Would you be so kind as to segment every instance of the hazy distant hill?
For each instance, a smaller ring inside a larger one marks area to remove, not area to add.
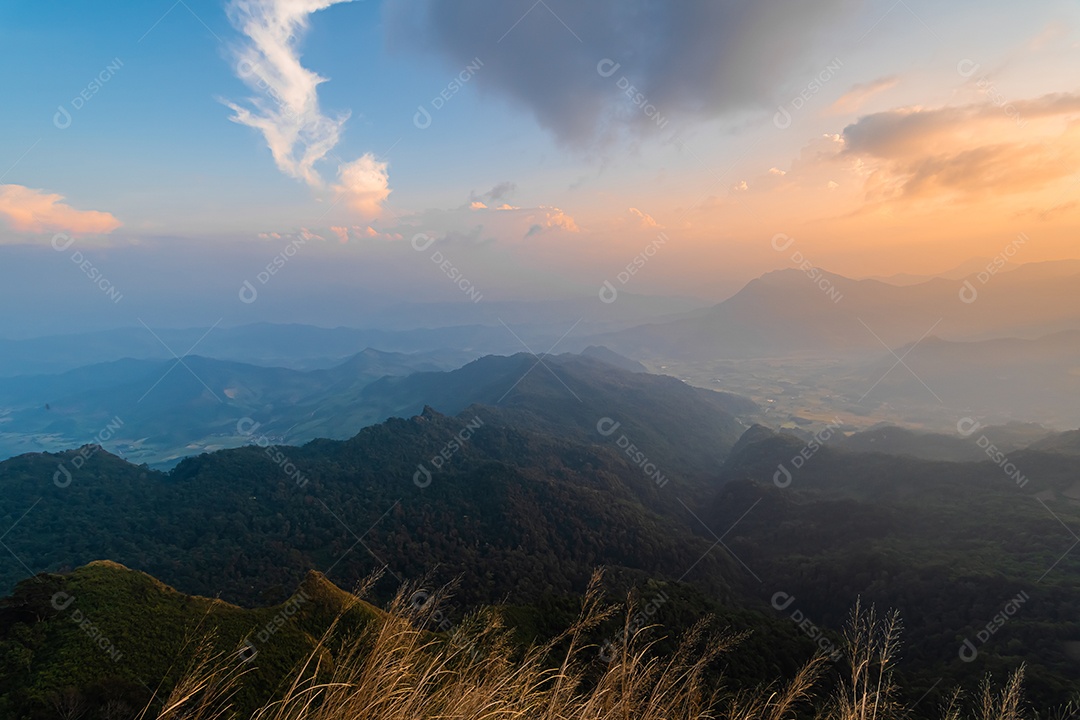
[[[540,358],[523,353],[509,357],[488,356],[446,373],[417,373],[404,377],[385,377],[362,390],[359,404],[371,409],[371,417],[411,416],[429,405],[446,414],[457,414],[472,404],[496,405],[527,424],[538,423],[547,431],[576,438],[601,439],[596,425],[605,417],[621,426],[610,439],[613,444],[622,436],[642,447],[657,464],[667,468],[692,468],[698,475],[717,471],[720,462],[745,428],[737,418],[753,414],[758,410],[752,402],[735,395],[696,388],[672,377],[625,371],[598,359],[567,354]]]
[[[547,355],[542,363],[533,355],[490,356],[447,374],[449,353],[409,355],[368,350],[331,369],[304,372],[248,365],[193,356],[177,361],[126,360],[83,368],[59,375],[0,379],[0,451],[10,455],[98,442],[134,461],[162,465],[200,452],[257,442],[300,443],[317,438],[346,439],[364,427],[392,417],[416,415],[427,405],[454,414],[474,403],[527,407],[530,412],[541,413],[553,429],[572,424],[579,432],[594,432],[599,419],[614,414],[631,429],[640,407],[663,413],[666,435],[678,433],[703,442],[690,453],[694,458],[720,457],[743,429],[731,415],[753,415],[756,406],[737,396],[693,388],[675,379],[638,372],[636,365],[609,352],[600,359]],[[671,443],[665,438],[654,443],[659,459]],[[632,372],[607,363],[607,359],[634,368]],[[690,430],[682,430],[684,420],[694,421]]]
[[[998,448],[1008,452],[1028,447],[1040,440],[1058,436],[1042,426],[1020,423],[1011,425],[981,427],[977,438],[964,437],[959,434],[949,435],[914,431],[894,426],[875,428],[843,437],[839,436],[830,442],[830,446],[857,452],[872,452],[913,457],[928,460],[938,460],[964,462],[976,462],[986,459],[986,449],[976,443],[983,435]]]
[[[376,347],[386,352],[421,353],[445,352],[450,356],[468,355],[470,359],[491,352],[514,352],[521,349],[521,343],[502,326],[468,326],[400,331],[366,330],[341,327],[329,329],[309,325],[260,323],[233,327],[170,329],[135,327],[81,334],[52,336],[19,340],[0,339],[0,376],[59,373],[89,364],[117,361],[125,358],[167,360],[190,354],[243,363],[298,369],[329,368],[367,348]]]
[[[325,423],[337,405],[351,403],[358,391],[382,376],[455,368],[464,359],[451,353],[419,356],[366,350],[330,369],[303,372],[192,356],[178,360],[124,360],[84,367],[57,375],[0,378],[0,451],[8,456],[22,452],[55,449],[99,441],[139,462],[157,463],[199,452],[206,448],[237,446],[266,435],[295,442],[320,436],[346,438],[368,423]],[[247,436],[259,424],[254,438]]]
[[[968,277],[977,294],[973,303],[960,300],[963,281],[938,278],[910,286],[897,286],[874,280],[854,280],[820,270],[817,282],[798,269],[774,271],[752,281],[731,298],[691,318],[647,325],[589,339],[635,358],[694,360],[811,355],[840,357],[867,354],[917,341],[928,333],[953,340],[1011,336],[1031,337],[1080,328],[1080,261],[1022,265],[987,277],[984,283],[976,274]]]
[[[411,353],[441,351],[469,355],[468,360],[487,354],[507,354],[526,350],[523,341],[537,351],[546,350],[572,329],[577,336],[618,330],[645,322],[688,316],[709,304],[693,298],[647,296],[626,293],[615,306],[602,304],[594,294],[558,300],[518,301],[486,300],[482,303],[405,304],[357,315],[350,326],[329,328],[293,323],[269,323],[179,328],[135,327],[13,340],[0,338],[0,377],[61,372],[85,365],[124,359],[172,359],[174,354],[193,354],[244,363],[300,369],[328,368],[371,346],[385,351]]]

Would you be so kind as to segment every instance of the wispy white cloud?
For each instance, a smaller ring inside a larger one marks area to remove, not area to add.
[[[313,13],[349,0],[231,0],[227,10],[230,21],[246,38],[236,52],[236,73],[255,94],[244,103],[226,102],[233,113],[232,120],[261,132],[278,168],[286,175],[303,181],[315,189],[327,189],[327,184],[316,167],[338,144],[349,112],[331,116],[324,113],[318,101],[318,86],[328,80],[302,65],[299,44],[307,30]],[[390,191],[386,162],[379,162],[369,153],[354,161],[341,163],[338,169],[338,184],[330,188],[354,210],[366,216],[376,216]]]

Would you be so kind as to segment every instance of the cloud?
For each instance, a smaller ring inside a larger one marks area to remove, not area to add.
[[[247,99],[247,106],[231,102],[225,103],[233,112],[232,120],[261,132],[279,170],[288,176],[301,180],[314,189],[324,189],[326,185],[317,167],[338,144],[349,113],[327,116],[320,108],[317,89],[326,79],[302,65],[298,46],[313,13],[348,0],[231,0],[226,10],[232,25],[245,36],[245,41],[236,51],[236,74],[256,95]],[[368,216],[377,215],[389,191],[385,163],[378,163],[368,154],[351,163],[342,163],[337,171],[341,183],[333,189],[348,196],[348,206]]]
[[[525,235],[527,239],[548,230],[555,230],[570,233],[577,233],[581,231],[574,218],[556,207],[541,206],[524,218],[530,226]]]
[[[540,124],[568,146],[583,147],[626,130],[641,133],[657,128],[656,116],[642,111],[650,105],[664,118],[691,121],[749,107],[769,108],[815,39],[816,32],[835,20],[839,11],[853,5],[852,0],[823,0],[813,3],[784,0],[590,0],[548,0],[536,4],[490,0],[389,0],[384,9],[391,47],[437,50],[455,71],[478,57],[485,64],[475,80],[478,90],[497,94],[528,110]],[[624,84],[637,89],[629,98]],[[638,92],[644,102],[634,104]]]
[[[856,112],[864,103],[872,97],[897,85],[899,81],[898,76],[887,76],[868,83],[856,84],[846,93],[835,101],[830,108],[830,114],[848,114]]]
[[[842,157],[853,159],[866,177],[867,196],[871,199],[926,198],[953,195],[972,197],[994,193],[1000,195],[1035,191],[1072,174],[1080,159],[1080,95],[1058,94],[1009,102],[987,91],[989,102],[964,106],[935,108],[901,108],[867,115],[844,129]]]
[[[0,185],[0,216],[16,231],[29,233],[64,232],[75,235],[107,234],[119,227],[122,223],[109,212],[78,210],[63,202],[64,196],[19,185]]]
[[[349,241],[349,233],[347,227],[339,226],[330,226],[330,231],[336,235],[341,243],[344,244]]]
[[[631,207],[627,209],[631,215],[635,216],[640,224],[642,228],[661,228],[662,226],[658,224],[652,216],[638,209],[638,208]]]
[[[486,201],[490,203],[496,202],[505,199],[517,191],[517,185],[510,181],[502,181],[486,192],[482,194],[470,193],[469,201]]]
[[[1069,32],[1069,28],[1067,24],[1061,20],[1054,20],[1047,24],[1028,44],[1029,49],[1033,51],[1038,51],[1043,49],[1060,39],[1067,36]]]
[[[473,201],[470,205],[470,209],[477,210],[486,209],[489,207],[482,202],[478,201]]]
[[[348,206],[367,218],[379,215],[383,203],[390,193],[387,163],[376,160],[369,152],[353,162],[341,165],[339,169],[339,182],[334,188],[338,195],[343,198]]]

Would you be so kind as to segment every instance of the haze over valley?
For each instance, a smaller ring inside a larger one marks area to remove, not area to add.
[[[0,6],[0,53],[9,59],[0,117],[0,717],[24,720],[511,720],[1026,720],[1075,718],[1080,702],[1080,139],[1080,9],[1064,0],[1032,4],[872,0],[673,2],[658,0],[194,0],[57,5],[15,1]]]

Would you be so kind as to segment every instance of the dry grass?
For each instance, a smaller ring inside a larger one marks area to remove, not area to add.
[[[815,657],[787,684],[731,691],[716,681],[714,660],[739,642],[739,636],[711,633],[704,622],[690,630],[675,653],[663,658],[629,626],[634,607],[625,608],[627,643],[615,646],[608,663],[597,671],[597,648],[584,640],[598,625],[614,615],[616,609],[603,605],[597,574],[585,597],[579,619],[557,639],[522,652],[511,643],[508,632],[491,612],[470,617],[445,638],[421,630],[438,603],[430,602],[419,610],[408,603],[409,591],[401,591],[382,622],[375,623],[345,644],[345,651],[332,659],[324,646],[336,629],[332,628],[278,699],[260,709],[250,720],[796,720],[909,720],[916,716],[898,702],[891,674],[901,628],[895,613],[879,618],[874,610],[855,605],[846,635],[848,666],[839,690],[822,698],[817,687],[827,660]],[[157,720],[219,720],[236,717],[229,702],[242,673],[235,658],[201,653],[183,682],[167,698]],[[999,692],[985,682],[968,710],[959,691],[938,716],[946,720],[1020,720],[1024,718],[1021,695],[1022,667]]]

